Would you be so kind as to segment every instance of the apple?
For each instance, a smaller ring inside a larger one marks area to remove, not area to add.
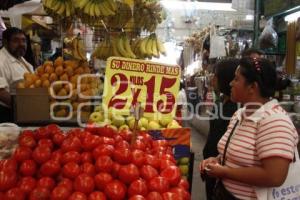
[[[183,165],[188,165],[189,163],[189,159],[190,161],[189,157],[183,157],[179,159],[179,163]]]
[[[139,120],[139,125],[138,123],[140,131],[143,126],[146,130],[148,128],[149,122],[147,118],[143,117]]]
[[[167,128],[182,128],[178,123],[176,120],[172,120],[167,126]]]
[[[103,121],[104,117],[103,116],[100,112],[94,112],[90,115],[89,119],[93,122],[99,122]]]
[[[161,128],[158,122],[156,121],[150,121],[148,125],[148,130],[159,130]]]
[[[120,131],[125,130],[129,130],[130,129],[128,125],[124,124],[120,126],[118,130]]]
[[[116,126],[116,127],[120,127],[121,125],[125,124],[125,118],[123,116],[119,115],[114,115],[112,119],[112,124]]]
[[[164,127],[165,127],[174,120],[173,119],[172,117],[162,117],[159,121],[160,124]]]
[[[133,117],[131,120],[127,122],[128,125],[131,130],[135,129],[134,128],[135,119]]]
[[[179,165],[180,170],[182,175],[185,176],[187,176],[189,171],[189,169],[188,165]]]

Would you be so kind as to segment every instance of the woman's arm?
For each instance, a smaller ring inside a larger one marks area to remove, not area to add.
[[[230,168],[226,166],[222,166],[218,164],[209,163],[207,168],[209,168],[208,175],[216,177],[223,179],[230,179],[241,182],[251,185],[255,186],[268,187],[276,187],[282,185],[286,178],[289,168],[290,160],[284,158],[278,157],[271,157],[262,160],[262,167],[250,167]]]

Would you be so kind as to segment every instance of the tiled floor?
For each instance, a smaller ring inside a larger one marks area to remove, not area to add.
[[[195,154],[194,163],[193,175],[192,192],[192,200],[206,200],[205,190],[205,186],[200,177],[199,171],[198,168],[199,163],[203,158],[202,154],[202,150],[204,146],[206,141],[208,128],[209,126],[208,121],[203,121],[199,122],[194,120],[189,121],[191,122],[187,124],[191,129],[192,150]],[[197,129],[195,128],[195,124],[197,124]]]

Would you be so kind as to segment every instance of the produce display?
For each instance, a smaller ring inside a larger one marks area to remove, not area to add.
[[[154,140],[146,133],[140,133],[134,143],[130,143],[132,135],[131,131],[125,130],[118,132],[108,126],[99,128],[89,126],[85,129],[74,129],[64,132],[54,123],[45,127],[41,127],[35,130],[24,130],[18,138],[18,146],[11,158],[0,161],[0,199],[4,199],[9,200],[14,199],[27,200],[45,199],[58,200],[77,200],[82,199],[91,200],[108,199],[115,200],[128,199],[132,200],[137,199],[144,199],[153,200],[166,199],[186,200],[190,199],[189,188],[189,184],[187,180],[182,178],[180,170],[177,166],[172,151],[172,147],[169,145],[167,140]]]
[[[87,60],[86,55],[85,44],[84,46],[83,40],[80,36],[76,36],[69,39],[67,36],[64,40],[64,44],[66,45],[66,48],[64,48],[64,54],[65,52],[66,56],[70,56],[74,58],[76,60],[83,60],[83,61]]]
[[[17,88],[38,88],[42,87],[49,88],[50,96],[50,101],[52,105],[52,103],[61,102],[69,103],[72,105],[74,118],[77,113],[76,111],[79,104],[83,102],[89,102],[90,100],[86,98],[101,94],[103,89],[103,86],[101,82],[96,76],[90,75],[91,71],[87,62],[86,61],[70,60],[65,60],[64,61],[62,57],[58,57],[54,62],[50,61],[46,61],[43,65],[39,66],[33,74],[29,73],[24,73],[24,81],[18,83]],[[69,115],[69,109],[65,106],[55,106],[54,111],[54,117],[65,117]],[[87,117],[90,113],[90,109],[87,105],[81,114]]]
[[[109,113],[105,113],[100,105],[94,108],[94,112],[90,114],[89,121],[92,123],[99,126],[104,126],[109,125],[115,129],[121,130],[125,129],[126,130],[133,130],[134,126],[135,120],[133,116],[125,116]],[[175,120],[171,117],[164,117],[158,120],[155,120],[150,118],[142,117],[138,122],[137,129],[142,131],[149,130],[158,130],[166,128],[170,129],[171,128],[181,128],[181,127],[176,120]]]

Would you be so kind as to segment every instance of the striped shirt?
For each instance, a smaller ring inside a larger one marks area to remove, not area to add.
[[[257,166],[261,166],[261,159],[272,157],[280,157],[292,160],[294,156],[294,151],[298,142],[298,134],[293,124],[288,115],[278,103],[277,100],[271,100],[262,106],[251,115],[247,117],[243,115],[243,120],[241,123],[241,118],[246,108],[239,109],[233,116],[229,124],[226,132],[219,142],[218,145],[218,150],[222,157],[223,156],[224,148],[229,135],[237,120],[240,120],[236,128],[228,146],[225,165],[232,168]],[[253,186],[232,180],[228,179],[223,179],[224,186],[236,197],[240,199],[247,200],[257,199],[254,188]]]

